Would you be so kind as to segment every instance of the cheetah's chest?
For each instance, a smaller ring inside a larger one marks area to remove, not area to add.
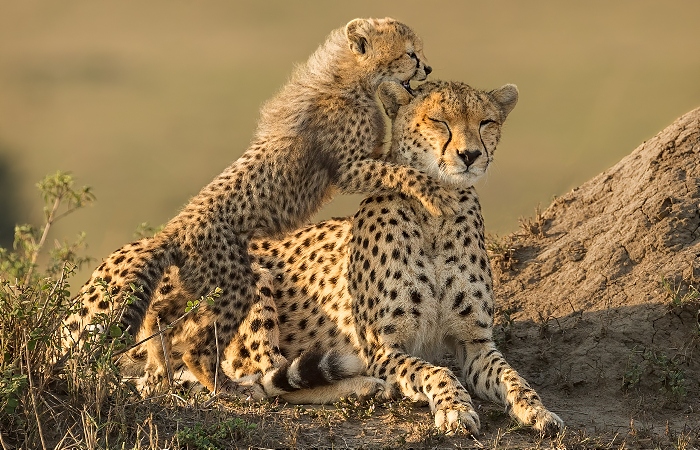
[[[483,240],[483,223],[475,197],[469,196],[462,203],[463,208],[455,215],[436,217],[420,214],[415,218],[419,237],[411,242],[419,249],[407,260],[413,268],[414,277],[412,284],[422,289],[420,303],[416,304],[418,299],[412,297],[405,299],[407,304],[419,311],[417,327],[407,332],[413,337],[407,342],[413,353],[432,361],[442,351],[445,338],[449,335],[455,322],[465,319],[474,311],[481,310],[484,302],[489,303],[486,307],[491,308],[491,278],[488,260]]]

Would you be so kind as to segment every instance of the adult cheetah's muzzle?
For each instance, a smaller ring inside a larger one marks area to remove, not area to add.
[[[467,150],[462,152],[458,152],[459,157],[461,158],[467,167],[470,167],[482,153],[480,150]]]

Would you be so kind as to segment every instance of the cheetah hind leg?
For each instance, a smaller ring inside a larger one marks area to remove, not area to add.
[[[289,363],[279,350],[279,332],[278,315],[273,295],[273,277],[269,271],[253,263],[252,268],[259,276],[256,286],[258,301],[252,308],[233,339],[226,349],[222,368],[229,377],[228,393],[256,400],[279,396],[292,403],[329,403],[351,395],[368,397],[384,391],[385,385],[381,379],[363,376],[366,366],[356,354],[345,354],[332,350],[324,352],[312,350],[304,352]]]
[[[129,352],[120,359],[119,366],[123,381],[134,385],[134,386],[141,396],[147,397],[167,391],[168,386],[168,379],[165,365],[160,365],[151,358],[149,356],[143,348],[137,347]],[[149,367],[147,371],[145,367]]]
[[[137,380],[137,388],[142,395],[147,396],[151,396],[165,392],[171,387],[172,377],[172,368],[169,364],[169,356],[172,351],[172,344],[170,332],[162,331],[160,324],[158,312],[159,305],[154,303],[145,318],[141,328],[136,338],[137,342],[150,337],[147,341],[141,344],[133,354],[145,354],[146,358],[143,375]],[[161,335],[151,336],[160,331]]]
[[[247,399],[259,400],[272,396],[266,390],[261,382],[263,374],[274,372],[279,368],[287,367],[287,361],[279,349],[279,329],[278,314],[273,295],[273,277],[269,270],[262,268],[254,262],[251,266],[252,271],[257,274],[256,291],[256,301],[239,327],[236,334],[226,347],[224,351],[224,358],[221,364],[223,371],[229,379],[223,393],[241,397]]]

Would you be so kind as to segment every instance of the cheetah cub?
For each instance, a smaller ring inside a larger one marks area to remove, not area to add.
[[[274,296],[277,309],[281,352],[287,359],[303,355],[306,349],[359,354],[367,368],[363,375],[383,380],[387,386],[385,393],[428,402],[439,430],[478,432],[480,423],[469,393],[502,404],[521,423],[552,434],[564,427],[560,417],[546,409],[537,393],[505,360],[493,341],[494,306],[490,265],[484,243],[484,228],[479,202],[472,184],[485,173],[493,158],[505,118],[517,104],[518,90],[513,84],[486,93],[461,83],[427,82],[417,89],[414,96],[390,83],[381,85],[379,95],[394,120],[391,153],[394,162],[424,170],[458,195],[460,204],[456,212],[438,217],[432,216],[418,200],[398,192],[366,197],[352,220],[331,220],[302,229],[284,241],[253,240],[251,255],[275,277]],[[439,363],[446,352],[453,356],[461,372],[461,378]],[[316,402],[314,391],[297,392],[296,401]]]
[[[334,31],[305,64],[298,67],[282,90],[262,108],[258,128],[250,146],[243,155],[200,191],[155,237],[126,245],[109,256],[94,272],[77,296],[78,311],[66,319],[66,339],[74,343],[79,341],[85,330],[113,329],[112,324],[100,323],[110,314],[119,316],[118,325],[132,334],[155,331],[153,323],[142,323],[157,284],[168,267],[177,266],[182,284],[195,300],[221,287],[221,296],[191,330],[182,358],[189,369],[209,390],[235,393],[237,385],[220,372],[218,352],[209,344],[215,341],[223,348],[229,345],[243,323],[260,309],[261,299],[256,285],[261,279],[252,268],[248,248],[251,237],[274,237],[301,225],[337,192],[348,193],[400,192],[418,200],[430,214],[451,213],[457,205],[457,198],[440,183],[413,168],[379,160],[385,131],[384,117],[375,95],[379,84],[387,80],[402,84],[408,90],[410,80],[424,80],[432,69],[426,64],[421,39],[405,24],[389,18],[381,19],[357,19]],[[264,335],[258,343],[262,357],[256,362],[260,370],[285,363],[278,349]],[[160,355],[158,339],[152,339],[146,345],[155,347],[148,355]],[[163,361],[152,361],[152,366],[162,365]]]

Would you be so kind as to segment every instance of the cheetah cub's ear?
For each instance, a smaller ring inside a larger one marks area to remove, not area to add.
[[[390,119],[394,120],[400,107],[408,104],[415,97],[410,93],[399,83],[392,81],[383,81],[378,88],[378,96],[384,107],[386,113]]]
[[[518,100],[518,89],[516,85],[512,84],[507,84],[499,88],[491,91],[489,93],[492,97],[500,106],[505,119],[515,106]]]
[[[351,20],[345,27],[345,32],[352,52],[359,56],[363,55],[367,52],[370,35],[374,27],[370,21],[366,19],[358,19]]]

